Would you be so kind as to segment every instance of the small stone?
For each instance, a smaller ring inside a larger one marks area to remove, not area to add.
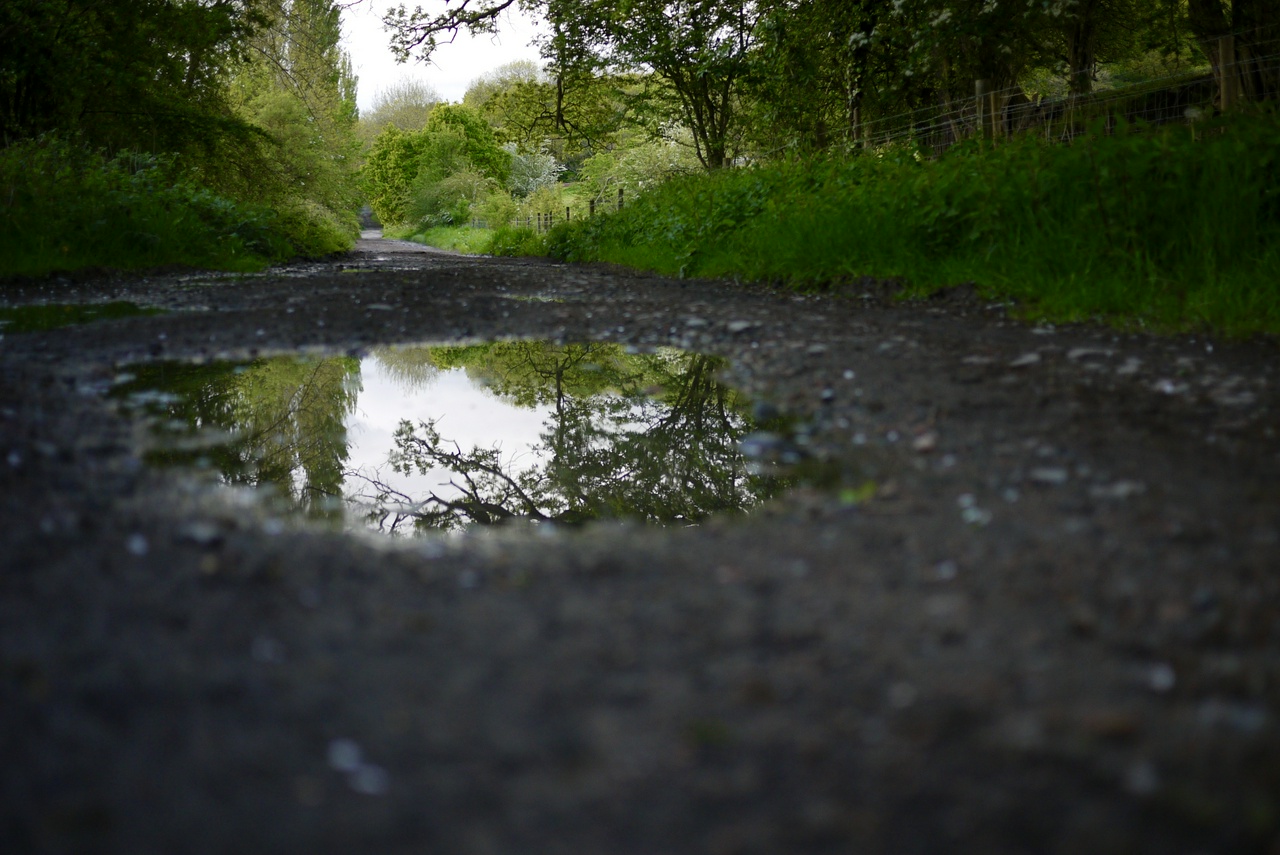
[[[1176,684],[1176,673],[1173,667],[1167,663],[1156,663],[1147,670],[1145,681],[1149,689],[1158,693],[1166,693],[1173,689]]]
[[[805,352],[809,355],[820,355],[826,353],[828,348],[825,344],[815,343],[809,346]]]
[[[361,767],[363,756],[362,750],[354,740],[343,738],[330,741],[327,751],[327,759],[330,767],[337,771],[350,773],[355,771]]]
[[[126,548],[129,553],[137,557],[144,557],[149,551],[149,544],[146,538],[141,534],[135,533],[126,540]]]
[[[1117,369],[1116,374],[1122,376],[1127,376],[1135,374],[1139,371],[1142,363],[1140,359],[1134,358],[1128,358],[1121,367]]]
[[[692,328],[699,328],[707,326],[707,322],[704,318],[696,317],[690,317],[685,320],[685,326]]]
[[[1146,491],[1146,486],[1142,482],[1123,480],[1107,485],[1096,485],[1090,488],[1091,497],[1102,500],[1124,500],[1136,495],[1140,495]]]
[[[1101,358],[1110,357],[1114,351],[1103,348],[1079,347],[1071,349],[1067,353],[1067,358],[1072,361],[1079,361],[1094,358]]]
[[[1054,486],[1059,486],[1065,484],[1069,479],[1069,474],[1066,469],[1057,467],[1038,467],[1030,471],[1029,478],[1032,482],[1045,485]]]
[[[1026,367],[1040,363],[1042,359],[1039,353],[1035,352],[1030,352],[1018,357],[1009,363],[1010,367],[1017,368]]]
[[[759,325],[754,322],[743,320],[737,320],[727,323],[727,330],[732,334],[738,334],[755,328]]]
[[[389,787],[389,776],[385,769],[380,766],[372,764],[363,764],[348,775],[348,784],[355,792],[365,795],[375,796],[385,794]]]
[[[939,437],[937,433],[933,431],[928,431],[915,438],[912,442],[912,448],[919,453],[929,453],[936,449]]]
[[[194,521],[183,526],[181,533],[182,538],[199,546],[211,546],[217,543],[221,538],[221,531],[216,524],[206,521]]]

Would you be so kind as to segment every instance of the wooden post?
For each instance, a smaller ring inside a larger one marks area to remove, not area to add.
[[[1234,35],[1227,35],[1218,39],[1219,78],[1220,84],[1220,109],[1225,112],[1232,108],[1239,99],[1239,76],[1235,51]]]
[[[994,123],[994,116],[989,115],[991,106],[989,97],[993,94],[990,89],[990,82],[985,79],[977,79],[974,84],[978,134],[985,139],[990,139],[992,135],[992,130]]]
[[[569,222],[571,215],[571,211],[569,206],[566,206],[565,211],[565,222]]]
[[[624,206],[624,190],[621,188],[619,188],[617,198],[617,210],[622,210]]]
[[[589,216],[594,217],[595,213],[596,203],[595,199],[591,199],[589,202]]]

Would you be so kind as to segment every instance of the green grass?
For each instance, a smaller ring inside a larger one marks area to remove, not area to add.
[[[41,138],[0,149],[0,276],[37,275],[89,267],[132,269],[177,265],[243,271],[260,269],[272,262],[298,256],[321,256],[350,248],[355,228],[318,206],[300,200],[272,207],[240,203],[214,193],[180,171],[172,161],[148,155],[127,153],[109,158],[65,139]]]
[[[1110,136],[1097,132],[1068,146],[1051,146],[1036,138],[958,149],[933,162],[905,148],[834,161],[786,163],[675,180],[631,201],[623,211],[557,227],[543,242],[547,253],[565,260],[602,260],[676,275],[728,277],[783,282],[802,289],[820,288],[865,275],[906,280],[912,294],[972,280],[991,299],[1014,299],[1028,315],[1061,321],[1103,319],[1122,325],[1169,330],[1203,329],[1234,336],[1280,331],[1280,116],[1266,113],[1242,117],[1193,133],[1185,126],[1159,131],[1123,127]]]
[[[494,234],[493,230],[461,226],[438,226],[423,230],[411,226],[398,229],[386,229],[386,236],[398,239],[409,240],[429,246],[471,254],[489,254]]]

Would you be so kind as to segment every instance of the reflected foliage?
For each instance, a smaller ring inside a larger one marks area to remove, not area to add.
[[[737,443],[751,429],[741,396],[717,381],[720,359],[668,350],[642,355],[626,354],[618,345],[555,345],[537,342],[515,342],[471,347],[433,349],[431,358],[439,367],[463,368],[498,396],[523,407],[550,407],[533,463],[505,458],[500,448],[468,447],[441,434],[436,421],[401,422],[390,462],[403,475],[447,470],[451,474],[448,487],[424,496],[405,496],[382,485],[376,498],[390,528],[411,520],[419,529],[452,529],[519,519],[575,524],[602,518],[637,517],[652,522],[700,521],[712,513],[743,511],[765,499],[779,484],[748,472]]]
[[[348,454],[345,420],[353,411],[360,388],[358,360],[352,358],[270,359],[244,365],[222,362],[199,365],[169,363],[142,367],[134,380],[117,390],[117,394],[147,401],[150,390],[163,389],[167,394],[152,405],[163,414],[198,431],[186,442],[171,445],[153,455],[162,463],[183,463],[206,457],[229,484],[256,487],[269,486],[306,516],[341,519],[344,476]],[[234,442],[217,442],[207,431],[232,433]]]
[[[660,523],[696,522],[714,513],[746,511],[786,485],[779,477],[749,469],[738,446],[743,436],[757,428],[745,414],[746,400],[717,380],[721,359],[669,350],[633,355],[612,344],[558,345],[542,342],[505,342],[480,346],[399,348],[379,351],[372,356],[405,393],[424,391],[443,373],[465,371],[472,383],[514,408],[537,409],[544,424],[529,455],[442,434],[440,418],[401,422],[380,471],[352,462],[347,427],[362,389],[359,362],[353,358],[260,360],[252,363],[160,364],[144,366],[114,394],[147,407],[181,430],[180,437],[152,455],[156,462],[181,465],[196,462],[216,469],[224,482],[244,486],[268,486],[292,508],[308,516],[342,523],[345,514],[389,533],[456,531],[471,525],[523,520],[576,524],[597,519],[629,517]]]

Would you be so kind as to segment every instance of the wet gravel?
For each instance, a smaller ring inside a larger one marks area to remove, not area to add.
[[[928,302],[892,303],[881,283],[851,282],[824,296],[654,277],[610,269],[456,256],[389,241],[364,241],[350,257],[242,277],[193,272],[11,283],[0,288],[2,305],[128,300],[168,312],[33,333],[0,333],[0,852],[619,853],[1280,852],[1280,476],[1276,342],[1124,334],[1102,327],[1029,325],[962,287]],[[248,502],[140,464],[142,432],[103,396],[122,366],[144,360],[238,358],[308,349],[342,354],[393,342],[449,343],[512,337],[677,346],[728,357],[730,382],[812,424],[812,452],[837,464],[859,491],[803,489],[744,518],[679,529],[602,524],[577,532],[508,528],[451,540],[401,543],[284,525]]]

